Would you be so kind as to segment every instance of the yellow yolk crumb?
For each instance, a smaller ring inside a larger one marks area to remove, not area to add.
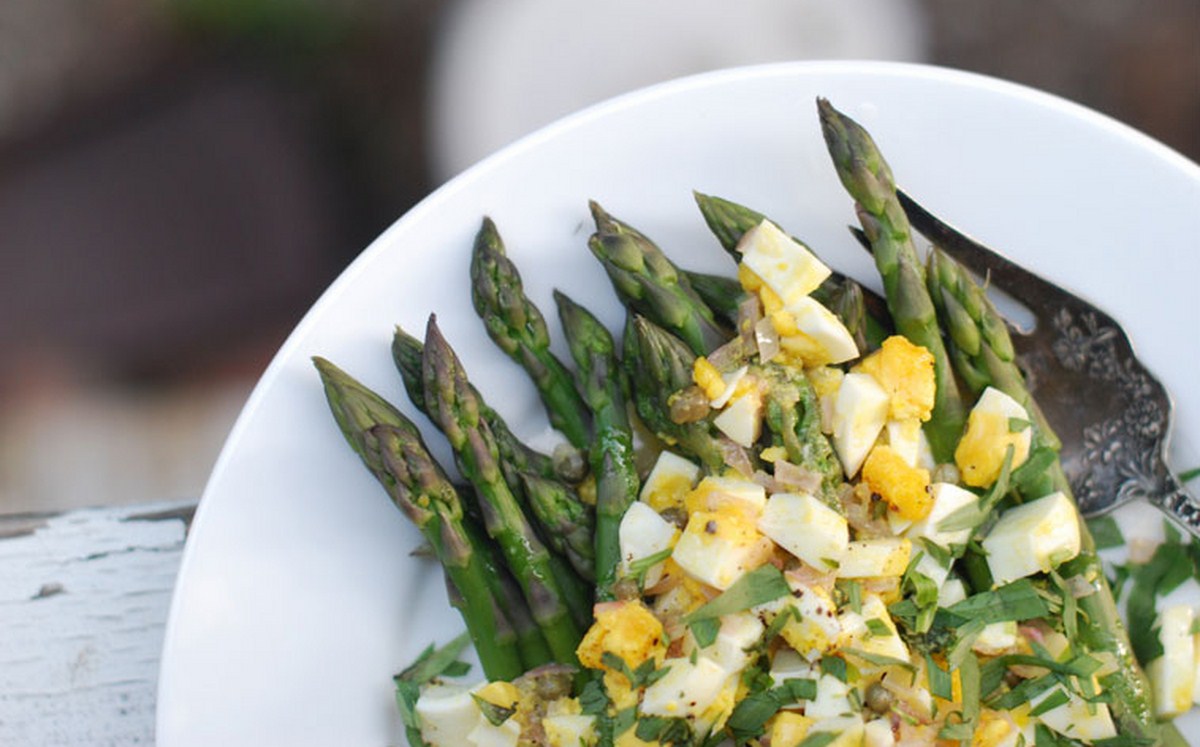
[[[698,356],[693,365],[693,380],[711,401],[718,398],[724,393],[726,385],[720,372],[705,356]]]
[[[496,681],[487,684],[475,693],[477,697],[491,704],[503,709],[513,709],[521,699],[520,692],[516,686],[509,682],[501,681]]]
[[[932,508],[933,500],[930,491],[930,476],[927,470],[911,466],[891,447],[882,444],[871,451],[862,468],[863,477],[872,491],[879,494],[902,518],[912,521],[918,521],[926,517]]]
[[[661,663],[665,655],[664,634],[662,623],[640,600],[627,600],[596,605],[594,613],[595,621],[582,640],[576,652],[583,667],[606,670],[606,681],[618,680],[629,686],[623,674],[610,669],[603,661],[604,653],[611,653],[621,658],[631,670],[652,658]]]
[[[867,357],[854,369],[872,375],[890,396],[890,417],[899,420],[916,418],[926,422],[931,416],[935,395],[934,357],[926,348],[913,344],[904,337],[896,335],[886,339],[879,350]]]

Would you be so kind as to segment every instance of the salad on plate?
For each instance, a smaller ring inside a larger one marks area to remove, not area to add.
[[[818,117],[834,168],[855,203],[858,227],[881,276],[883,298],[837,272],[770,218],[727,199],[696,193],[700,216],[737,265],[727,277],[682,270],[649,238],[592,202],[595,230],[587,242],[629,312],[623,330],[612,330],[564,293],[554,296],[571,361],[554,356],[544,315],[527,297],[495,224],[484,218],[471,258],[472,301],[491,338],[528,373],[564,443],[548,455],[521,441],[475,386],[432,315],[421,339],[398,327],[391,352],[409,397],[449,442],[457,475],[439,465],[411,419],[328,360],[315,359],[335,420],[349,443],[426,541],[424,551],[439,561],[467,633],[441,648],[431,648],[395,679],[396,698],[411,744],[432,747],[706,745],[821,747],[827,745],[1185,745],[1169,719],[1189,710],[1197,694],[1197,635],[1189,607],[1165,610],[1153,645],[1135,655],[1089,525],[1079,513],[1058,459],[1058,441],[1023,382],[1004,320],[974,277],[935,246],[923,261],[887,164],[866,131],[822,98]],[[473,644],[485,677],[464,685],[460,653]]]

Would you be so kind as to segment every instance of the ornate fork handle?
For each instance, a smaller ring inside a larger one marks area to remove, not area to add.
[[[1167,470],[1164,476],[1163,490],[1155,492],[1149,499],[1151,503],[1170,515],[1200,537],[1200,500],[1188,492],[1176,475]]]
[[[1038,327],[1030,333],[1011,328],[1012,341],[1028,387],[1062,439],[1061,460],[1082,513],[1097,516],[1131,500],[1148,500],[1200,538],[1200,504],[1166,466],[1167,442],[1170,431],[1172,406],[1166,389],[1137,358],[1123,329],[1108,314],[1078,296],[1033,273],[940,220],[902,192],[899,199],[915,228],[962,264],[1018,298],[1034,313]]]

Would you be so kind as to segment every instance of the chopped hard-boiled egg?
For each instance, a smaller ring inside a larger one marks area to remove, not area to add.
[[[743,611],[723,616],[715,642],[704,653],[731,675],[740,672],[750,660],[750,655],[747,651],[762,638],[765,628],[759,616],[747,611]]]
[[[993,484],[1000,475],[1007,450],[1013,448],[1012,469],[1016,469],[1027,460],[1031,446],[1032,428],[1029,413],[1015,399],[995,388],[987,387],[968,416],[967,428],[955,451],[955,461],[961,473],[963,482],[972,487],[987,487]]]
[[[886,423],[889,405],[889,397],[881,385],[869,374],[851,373],[844,376],[838,389],[831,416],[832,436],[833,445],[848,477],[856,475]]]
[[[789,578],[789,584],[793,590],[792,596],[778,599],[755,608],[756,613],[762,615],[768,625],[775,622],[780,615],[789,615],[780,632],[780,636],[797,654],[810,661],[815,660],[834,647],[840,636],[840,627],[837,617],[836,605],[829,591],[820,586],[809,586]]]
[[[806,705],[805,714],[817,720],[830,719],[851,714],[853,710],[849,697],[851,688],[847,683],[830,674],[822,674],[817,682],[817,696]],[[857,719],[860,728],[862,719]],[[817,729],[824,732],[829,729]]]
[[[901,518],[911,521],[919,521],[928,515],[933,505],[929,472],[921,468],[911,466],[888,445],[879,445],[872,450],[862,466],[862,478],[870,487],[872,491],[880,495]]]
[[[473,698],[470,689],[461,686],[442,684],[434,684],[424,688],[414,708],[420,720],[420,728],[423,739],[429,743],[438,745],[467,744],[468,736],[482,717],[480,710]]]
[[[965,584],[960,578],[950,577],[943,582],[939,590],[938,603],[940,607],[949,607],[967,598],[967,592]]]
[[[866,357],[854,370],[872,375],[888,393],[890,400],[889,418],[900,421],[913,420],[920,422],[929,420],[934,404],[935,394],[934,357],[926,348],[914,344],[902,336],[894,335],[884,340],[879,350]]]
[[[975,639],[971,647],[977,652],[989,656],[996,656],[1014,649],[1018,644],[1018,626],[1016,621],[1007,621],[987,624]]]
[[[610,670],[604,662],[604,653],[611,653],[621,658],[630,669],[635,669],[645,661],[653,659],[660,662],[665,655],[664,631],[662,623],[640,600],[623,600],[596,605],[594,609],[594,622],[577,648],[576,654],[581,664],[587,668]],[[617,672],[610,672],[624,680],[624,676]]]
[[[728,672],[706,656],[700,655],[693,660],[686,658],[668,659],[662,666],[669,669],[666,673],[647,687],[642,699],[640,710],[643,714],[675,718],[698,717],[718,698],[728,677]]]
[[[737,246],[737,250],[741,255],[741,263],[755,274],[767,286],[786,303],[805,297],[823,283],[831,274],[830,268],[825,265],[805,246],[788,235],[767,219],[744,233]]]
[[[760,515],[766,503],[766,492],[762,485],[740,477],[732,476],[705,476],[685,498],[685,505],[689,514],[698,511],[717,511],[727,507],[733,507],[754,518]]]
[[[908,662],[909,651],[891,617],[884,601],[876,594],[867,594],[862,601],[860,613],[844,609],[839,615],[839,623],[842,629],[842,636],[839,640],[839,647],[855,649],[873,655],[888,657]],[[864,660],[863,665],[865,670],[877,668]]]
[[[982,544],[987,554],[987,563],[996,584],[1001,585],[1040,572],[1046,572],[1078,555],[1081,548],[1081,539],[1078,513],[1071,499],[1060,491],[1005,511]]]
[[[781,711],[774,717],[769,734],[771,747],[799,747],[808,734],[814,721],[813,719],[801,714],[789,711]]]
[[[687,526],[675,546],[672,558],[689,576],[718,589],[726,589],[747,572],[765,563],[773,551],[773,544],[756,528],[754,519],[733,505],[717,511],[698,511],[691,514]]]
[[[595,727],[596,717],[591,715],[573,714],[547,715],[542,721],[548,747],[588,747],[596,743],[598,737]]]
[[[962,545],[968,541],[971,531],[970,527],[962,529],[942,528],[944,521],[953,513],[980,500],[975,494],[951,483],[940,482],[929,485],[932,504],[926,516],[913,524],[903,533],[911,539],[925,539],[947,549],[954,545]]]
[[[908,418],[903,420],[889,419],[884,427],[888,446],[894,451],[911,467],[921,466],[921,437],[922,433],[921,422],[915,418]]]
[[[821,303],[810,297],[803,297],[794,301],[788,302],[784,309],[791,317],[790,324],[796,331],[792,334],[780,334],[780,344],[783,350],[799,355],[807,366],[842,363],[858,357],[859,351],[852,335],[838,317]]]
[[[507,719],[498,725],[494,725],[485,718],[481,718],[475,725],[474,729],[468,734],[464,743],[470,747],[516,747],[520,738],[521,728],[519,723],[514,719]]]
[[[711,406],[715,408],[724,408],[732,398],[738,394],[742,386],[753,384],[753,380],[747,377],[749,366],[743,366],[732,372],[722,375],[722,380],[724,384],[724,390],[719,396],[711,398]]]
[[[825,733],[836,735],[831,741],[821,743],[829,747],[859,747],[863,744],[865,727],[861,717],[856,715],[842,715],[819,718],[810,730],[810,735],[814,734]]]
[[[1054,731],[1069,738],[1083,740],[1095,740],[1111,738],[1118,735],[1107,704],[1101,703],[1089,703],[1072,691],[1056,686],[1039,694],[1030,700],[1030,706],[1034,709],[1054,693],[1061,692],[1066,695],[1067,701],[1047,710],[1035,718]]]
[[[738,445],[749,448],[757,441],[761,433],[763,410],[763,401],[761,393],[756,389],[750,389],[735,397],[713,420],[713,425]]]
[[[868,721],[864,724],[863,747],[895,747],[896,741],[890,719],[880,718]]]
[[[1176,604],[1163,609],[1160,615],[1159,639],[1164,653],[1146,666],[1154,693],[1155,711],[1161,717],[1171,718],[1189,710],[1193,704],[1196,674],[1195,667],[1195,645],[1192,628],[1195,615],[1191,606],[1183,604]]]
[[[849,543],[849,526],[846,518],[811,494],[777,493],[769,497],[757,524],[759,530],[777,544],[809,565],[820,570],[829,570],[839,565]]]
[[[660,512],[669,508],[683,508],[685,495],[693,488],[702,473],[700,467],[691,461],[668,450],[663,450],[658,456],[655,464],[643,484],[640,493],[640,499],[656,511]]]
[[[838,578],[865,578],[902,576],[910,559],[913,544],[908,539],[896,537],[877,537],[849,542],[840,560],[837,572]]]
[[[627,510],[619,525],[618,536],[621,553],[621,577],[628,577],[632,575],[631,564],[636,561],[651,557],[672,547],[679,530],[644,502],[634,502]],[[662,578],[662,562],[656,564],[646,571],[644,579],[644,587],[652,587]]]

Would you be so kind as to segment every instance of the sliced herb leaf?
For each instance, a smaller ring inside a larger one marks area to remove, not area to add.
[[[865,621],[865,623],[869,636],[874,637],[886,637],[891,635],[891,628],[882,620],[878,618],[872,618]]]
[[[898,658],[884,655],[876,654],[855,648],[845,648],[841,651],[846,655],[856,658],[878,667],[898,667],[910,671],[915,671],[915,667],[909,662]]]
[[[663,550],[630,562],[629,568],[640,589],[644,587],[646,576],[650,570],[660,563],[671,557],[674,548],[666,548]]]
[[[470,668],[457,658],[470,642],[469,636],[464,633],[440,648],[430,645],[423,651],[411,665],[394,677],[396,704],[405,728],[407,740],[412,747],[426,747],[420,731],[420,719],[415,709],[420,695],[420,686],[450,671],[465,675],[464,667]]]
[[[966,505],[952,512],[940,521],[937,526],[938,531],[948,532],[966,529],[974,529],[980,526],[1004,496],[1008,493],[1014,452],[1014,448],[1010,443],[1006,450],[1000,473],[992,487],[977,502]]]
[[[702,646],[710,645],[715,639],[720,617],[754,607],[784,596],[790,595],[791,591],[781,571],[771,564],[765,564],[747,573],[722,593],[685,617],[683,622],[690,627]],[[697,633],[696,624],[711,621],[705,626],[701,625],[701,633]],[[707,640],[707,644],[700,641],[701,635]]]
[[[500,726],[506,721],[514,715],[516,711],[515,707],[503,707],[495,704],[482,698],[473,692],[471,696],[485,718],[492,726]]]
[[[1180,482],[1185,483],[1189,482],[1200,476],[1200,466],[1183,471],[1178,475]]]
[[[1044,617],[1049,614],[1049,609],[1034,585],[1027,579],[1020,579],[996,589],[975,594],[949,607],[949,612],[969,620],[978,618],[988,624],[997,622],[1018,621]]]
[[[1039,716],[1070,701],[1069,695],[1060,688],[1055,690],[1051,693],[1036,706],[1030,710],[1030,716]]]
[[[930,691],[936,697],[946,700],[953,700],[953,684],[952,675],[938,664],[931,655],[926,654],[925,659]]]
[[[1097,551],[1125,545],[1125,539],[1114,517],[1110,515],[1097,517],[1086,520],[1087,526],[1093,537]]]
[[[830,675],[843,682],[847,682],[848,676],[847,664],[845,660],[836,656],[824,656],[820,662],[820,670],[822,675]]]

